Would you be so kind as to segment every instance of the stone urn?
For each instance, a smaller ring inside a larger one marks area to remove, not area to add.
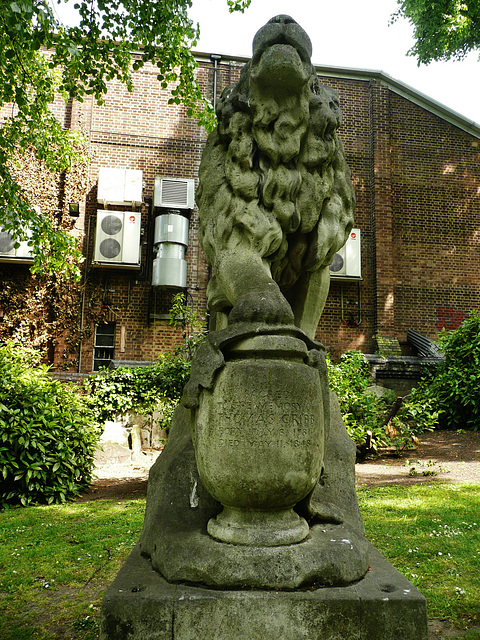
[[[292,331],[292,335],[264,334],[237,340],[223,348],[225,364],[216,375],[212,388],[202,390],[193,420],[193,440],[199,476],[206,489],[223,505],[223,510],[208,522],[207,529],[211,537],[226,543],[265,547],[294,544],[304,540],[310,531],[307,522],[294,511],[293,507],[313,490],[322,470],[324,450],[324,423],[322,389],[318,370],[311,365],[307,344]]]

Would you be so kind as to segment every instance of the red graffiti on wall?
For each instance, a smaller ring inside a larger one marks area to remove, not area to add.
[[[452,307],[437,307],[436,312],[436,326],[437,330],[443,329],[452,330],[458,328],[466,317],[468,316],[468,312]]]

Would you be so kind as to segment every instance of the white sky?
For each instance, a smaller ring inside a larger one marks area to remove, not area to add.
[[[291,16],[309,33],[313,46],[312,62],[321,65],[380,70],[423,93],[466,117],[480,124],[480,64],[477,53],[470,54],[464,61],[442,63],[436,62],[418,67],[415,59],[406,55],[413,43],[413,27],[403,19],[389,26],[390,17],[397,8],[396,0],[271,0],[254,0],[244,14],[229,14],[226,0],[194,0],[189,16],[200,23],[201,37],[196,49],[200,52],[250,56],[252,39],[257,30],[274,15],[285,13]]]
[[[480,124],[480,84],[479,80],[480,62],[476,53],[472,53],[462,62],[433,63],[418,67],[415,59],[406,55],[413,43],[413,28],[403,19],[389,26],[390,18],[397,8],[397,0],[254,0],[244,14],[228,12],[227,0],[192,0],[191,18],[200,23],[201,37],[196,48],[198,52],[250,56],[252,40],[256,31],[275,15],[283,13],[290,15],[306,30],[312,40],[313,50],[312,60],[314,64],[382,71],[459,113],[468,119]],[[73,0],[58,5],[56,0],[52,0],[56,11],[66,23],[72,22]]]

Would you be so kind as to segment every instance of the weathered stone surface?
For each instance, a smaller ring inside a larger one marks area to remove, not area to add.
[[[304,340],[297,336],[267,334],[243,338],[232,344],[225,355],[225,365],[218,374],[212,390],[203,390],[192,424],[197,466],[201,480],[211,495],[224,505],[224,511],[208,523],[208,533],[222,542],[260,546],[272,546],[293,544],[306,538],[310,529],[306,521],[293,512],[293,507],[310,493],[322,473],[324,448],[324,424],[322,390],[318,370],[308,363],[308,351]]]
[[[155,572],[149,563],[136,548],[107,592],[102,605],[100,640],[427,640],[426,602],[423,596],[371,546],[369,556],[371,569],[361,581],[345,587],[324,588],[290,592],[274,592],[250,590],[217,591],[191,586],[170,584]]]
[[[238,83],[224,90],[217,104],[218,128],[208,137],[199,172],[199,186],[196,197],[200,218],[200,241],[215,274],[208,283],[208,304],[212,311],[228,315],[228,323],[252,321],[274,324],[296,324],[310,337],[314,336],[329,288],[329,266],[335,253],[345,242],[353,223],[354,194],[342,144],[336,133],[342,121],[337,93],[320,82],[310,61],[311,47],[308,35],[291,17],[282,15],[271,19],[254,37],[252,60],[244,66]]]
[[[202,161],[197,199],[200,211],[200,240],[215,274],[208,285],[208,305],[217,314],[216,327],[197,352],[182,406],[176,413],[167,447],[150,472],[145,520],[140,543],[107,593],[102,607],[101,640],[426,640],[425,599],[367,543],[356,497],[354,474],[355,448],[346,433],[335,398],[330,399],[323,346],[312,342],[328,290],[330,260],[345,241],[353,221],[354,196],[341,143],[336,134],[341,118],[336,93],[321,84],[310,62],[311,46],[307,34],[288,16],[276,16],[255,36],[252,61],[246,65],[237,84],[224,92],[219,102],[217,130],[209,137]]]
[[[303,542],[282,547],[249,546],[226,544],[215,540],[207,534],[207,521],[219,514],[222,507],[206,490],[198,475],[191,436],[191,412],[182,406],[177,410],[166,448],[150,472],[145,520],[140,543],[142,552],[151,558],[152,566],[171,582],[186,581],[200,583],[219,588],[248,586],[267,589],[292,588],[314,584],[346,584],[363,576],[368,567],[366,553],[367,545],[355,491],[354,471],[355,448],[344,427],[336,399],[334,395],[326,405],[330,424],[325,443],[325,468],[320,481],[306,498],[296,505],[295,511],[308,522],[310,536]],[[202,372],[202,380],[208,380],[209,376]],[[328,398],[328,388],[323,391]],[[261,456],[256,461],[261,465]]]

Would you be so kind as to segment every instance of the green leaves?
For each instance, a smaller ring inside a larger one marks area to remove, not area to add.
[[[337,394],[343,419],[348,432],[355,444],[360,446],[366,444],[368,431],[372,437],[372,448],[377,448],[391,444],[391,439],[385,432],[385,419],[388,403],[385,398],[379,397],[368,391],[370,380],[368,364],[361,352],[355,351],[348,351],[341,356],[340,362],[337,366],[327,360],[330,389]],[[395,400],[395,396],[389,398]]]
[[[249,7],[251,3],[251,0],[227,0],[227,4],[231,13],[237,11],[239,11],[243,13],[245,9]]]
[[[427,64],[433,60],[462,59],[468,52],[479,48],[480,42],[480,31],[478,26],[480,18],[480,6],[477,1],[451,0],[444,0],[440,2],[433,2],[429,0],[398,0],[399,8],[392,17],[392,23],[400,16],[407,18],[414,28],[414,35],[416,42],[408,54],[417,57],[419,63]]]
[[[469,315],[457,329],[449,332],[445,331],[440,335],[439,344],[446,357],[445,362],[438,367],[433,378],[425,382],[422,388],[426,397],[436,401],[436,406],[441,410],[440,425],[447,428],[480,430],[480,316],[477,311],[472,311]]]
[[[89,395],[92,409],[99,422],[115,419],[119,414],[123,414],[131,410],[141,413],[150,413],[160,404],[168,406],[173,402],[177,404],[190,373],[190,365],[182,357],[171,354],[163,355],[158,363],[149,367],[121,368],[113,370],[106,370],[92,376],[85,382],[86,389]]]
[[[412,390],[407,402],[403,406],[393,421],[394,426],[407,424],[414,433],[437,427],[449,429],[470,429],[476,431],[480,429],[480,315],[473,310],[460,326],[452,331],[443,331],[437,344],[445,355],[445,361],[440,363],[422,379],[416,388]]]
[[[93,96],[98,104],[104,104],[108,81],[117,80],[133,91],[132,72],[140,70],[148,61],[158,66],[158,81],[164,86],[173,83],[171,103],[185,105],[190,116],[209,129],[214,128],[215,116],[211,105],[202,95],[195,75],[196,63],[191,51],[199,37],[199,27],[188,18],[189,0],[98,0],[96,4],[88,0],[78,0],[74,5],[80,17],[76,26],[61,25],[46,0],[15,0],[3,4],[0,20],[0,106],[13,105],[1,127],[0,144],[0,226],[5,226],[13,213],[19,224],[8,227],[18,242],[22,239],[15,230],[33,219],[28,213],[29,207],[18,180],[14,176],[8,161],[12,161],[15,152],[23,153],[33,147],[39,160],[52,172],[60,172],[69,168],[77,155],[77,140],[53,116],[51,106],[58,95],[81,102],[88,96]],[[35,259],[34,272],[63,272],[78,276],[78,264],[81,256],[74,241],[51,221],[44,221],[37,226],[31,240]],[[229,4],[231,10],[244,10],[251,0],[237,0]]]
[[[0,376],[3,382],[0,392],[0,464],[3,480],[0,486],[0,506],[20,504],[25,506],[37,502],[52,504],[62,502],[77,495],[88,487],[94,462],[93,458],[98,438],[98,431],[84,399],[75,388],[50,379],[46,367],[36,365],[38,356],[35,351],[26,349],[12,342],[0,344]]]
[[[205,335],[203,324],[196,313],[186,303],[183,292],[174,296],[169,315],[170,324],[175,328],[183,331],[183,340],[174,353],[161,354],[156,364],[146,367],[125,368],[121,367],[114,370],[105,370],[91,376],[85,382],[85,388],[94,414],[99,422],[115,419],[118,415],[133,410],[139,413],[151,413],[155,408],[162,412],[161,426],[168,431],[173,412],[179,401],[190,375],[192,357],[196,348]]]

